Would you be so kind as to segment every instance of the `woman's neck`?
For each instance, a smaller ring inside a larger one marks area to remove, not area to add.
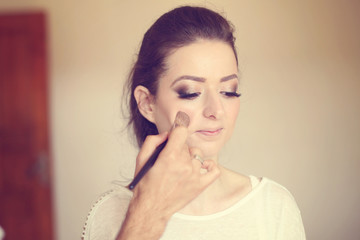
[[[250,181],[248,177],[231,171],[219,165],[220,171],[220,177],[215,181],[206,189],[192,201],[187,205],[179,212],[188,215],[207,215],[215,213],[223,210],[231,206],[237,202],[247,194],[251,191],[251,186]]]

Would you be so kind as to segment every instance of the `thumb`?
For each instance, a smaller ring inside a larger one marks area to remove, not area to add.
[[[212,160],[205,160],[203,163],[202,168],[207,170],[207,172],[201,175],[200,180],[200,184],[204,187],[206,187],[216,180],[220,175],[220,170],[216,163]]]

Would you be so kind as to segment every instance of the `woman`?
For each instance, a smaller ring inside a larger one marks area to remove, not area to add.
[[[117,188],[104,195],[94,206],[89,215],[83,235],[83,239],[115,239],[119,240],[130,239],[265,239],[306,239],[299,210],[291,194],[283,187],[269,179],[239,174],[220,166],[218,160],[219,152],[233,132],[240,105],[238,62],[234,43],[233,30],[230,23],[220,15],[208,9],[196,7],[180,7],[165,14],[156,21],[145,34],[137,60],[129,79],[131,123],[140,148],[136,163],[135,176],[157,147],[167,139],[167,144],[158,157],[154,166],[149,170],[132,191],[124,187]],[[172,128],[178,110],[184,112],[191,118],[189,125]]]

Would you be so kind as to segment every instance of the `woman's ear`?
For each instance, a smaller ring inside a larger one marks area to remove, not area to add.
[[[146,87],[140,85],[135,88],[134,92],[134,96],[136,100],[138,108],[141,114],[149,121],[153,123],[155,123],[154,113],[154,109],[155,99],[154,97],[149,91]]]

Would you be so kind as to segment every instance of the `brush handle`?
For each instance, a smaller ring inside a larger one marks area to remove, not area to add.
[[[134,189],[137,184],[143,177],[148,171],[155,163],[160,153],[164,148],[167,142],[167,140],[166,140],[155,149],[155,150],[148,160],[135,177],[128,187],[130,190]]]

